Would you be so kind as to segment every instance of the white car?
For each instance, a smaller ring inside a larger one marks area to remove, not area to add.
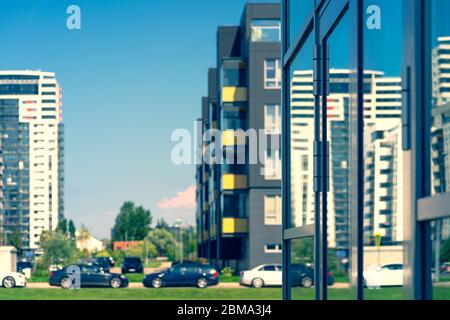
[[[255,288],[261,288],[265,286],[282,286],[282,266],[279,264],[266,264],[264,265],[260,265],[252,269],[247,271],[241,272],[240,281],[241,285],[251,286]]]
[[[379,288],[385,286],[403,286],[404,282],[404,272],[402,264],[388,264],[380,267],[376,267],[368,269],[364,273],[364,279],[366,287],[371,288]]]
[[[25,287],[27,283],[25,275],[15,272],[4,272],[0,271],[0,287],[8,288],[21,287]]]

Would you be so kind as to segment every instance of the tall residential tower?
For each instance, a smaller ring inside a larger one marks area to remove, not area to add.
[[[0,223],[2,223],[3,241],[20,236],[22,249],[31,251],[39,248],[40,235],[45,230],[54,230],[64,213],[63,191],[64,183],[63,146],[64,142],[63,136],[61,90],[54,73],[37,71],[0,71],[0,148],[1,152],[0,167]]]

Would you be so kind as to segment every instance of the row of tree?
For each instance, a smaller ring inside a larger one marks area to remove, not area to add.
[[[151,212],[141,206],[137,207],[133,202],[125,202],[120,209],[113,230],[112,240],[107,249],[101,252],[94,253],[94,256],[112,256],[120,264],[124,256],[138,256],[144,259],[149,258],[166,257],[172,261],[181,257],[188,259],[195,259],[196,247],[196,239],[194,228],[188,226],[181,230],[179,226],[171,226],[163,219],[158,220],[155,228],[151,227],[152,219]],[[77,242],[82,243],[90,238],[89,230],[83,225],[77,233],[73,221],[62,220],[55,231],[43,232],[40,241],[44,254],[39,260],[39,264],[43,269],[51,265],[65,265],[77,262],[82,259],[91,257],[91,253],[81,247],[77,249]],[[142,244],[129,249],[125,252],[113,252],[112,245],[114,241],[140,241]]]

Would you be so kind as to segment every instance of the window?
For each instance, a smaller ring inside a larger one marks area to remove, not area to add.
[[[264,200],[264,206],[265,224],[268,225],[281,225],[282,221],[282,208],[281,204],[282,204],[280,195],[271,196],[267,195]]]
[[[245,130],[246,120],[246,112],[243,107],[235,106],[224,106],[221,111],[221,115],[222,129],[229,129],[238,130],[240,129]]]
[[[251,42],[281,42],[281,22],[278,20],[253,20],[251,24]]]
[[[222,86],[227,87],[244,87],[246,83],[245,82],[246,65],[242,60],[238,59],[228,59],[223,61],[221,72],[222,80],[221,78]]]
[[[267,89],[281,89],[281,78],[282,80],[281,71],[281,64],[279,59],[267,59],[264,63],[264,88]]]
[[[265,253],[280,253],[282,252],[282,248],[281,244],[266,244],[264,249]]]
[[[263,266],[260,270],[261,271],[277,271],[277,269],[275,265],[265,265],[267,266]]]
[[[281,131],[281,109],[279,105],[266,105],[265,107],[264,120],[264,126],[266,133],[270,134],[271,133],[280,133]]]
[[[282,172],[281,171],[281,154],[279,149],[271,150],[273,149],[269,149],[265,151],[265,163],[263,171],[264,171],[264,176],[266,180],[280,180]]]

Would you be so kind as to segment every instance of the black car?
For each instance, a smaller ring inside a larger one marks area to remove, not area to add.
[[[145,287],[150,288],[150,287],[157,288],[175,286],[196,286],[199,288],[205,288],[209,286],[217,285],[219,282],[219,275],[215,268],[210,265],[195,263],[175,263],[172,267],[161,272],[153,273],[145,276],[143,283]]]
[[[293,286],[298,286],[308,288],[312,287],[314,284],[314,268],[310,267],[303,264],[292,264],[290,268],[290,276]],[[330,286],[334,284],[334,278],[332,273],[328,271],[327,280],[327,285]]]
[[[140,258],[138,257],[126,257],[122,266],[122,274],[137,273],[143,273],[144,271],[144,267],[142,262]]]
[[[110,272],[111,265],[109,259],[107,258],[92,258],[94,259],[90,259],[89,264],[91,264],[96,265],[100,267],[106,272]]]
[[[74,267],[80,271],[80,285],[82,288],[91,287],[101,287],[120,288],[124,288],[128,287],[129,282],[127,278],[122,275],[104,272],[102,268],[96,265],[78,265],[69,267]],[[51,272],[49,280],[49,284],[52,286],[58,286],[68,290],[72,285],[70,277],[73,274],[68,272],[72,271],[67,267],[57,271]]]
[[[18,273],[22,273],[24,269],[33,269],[33,264],[31,262],[25,261],[19,261],[21,262],[17,262],[16,266],[16,270]]]

